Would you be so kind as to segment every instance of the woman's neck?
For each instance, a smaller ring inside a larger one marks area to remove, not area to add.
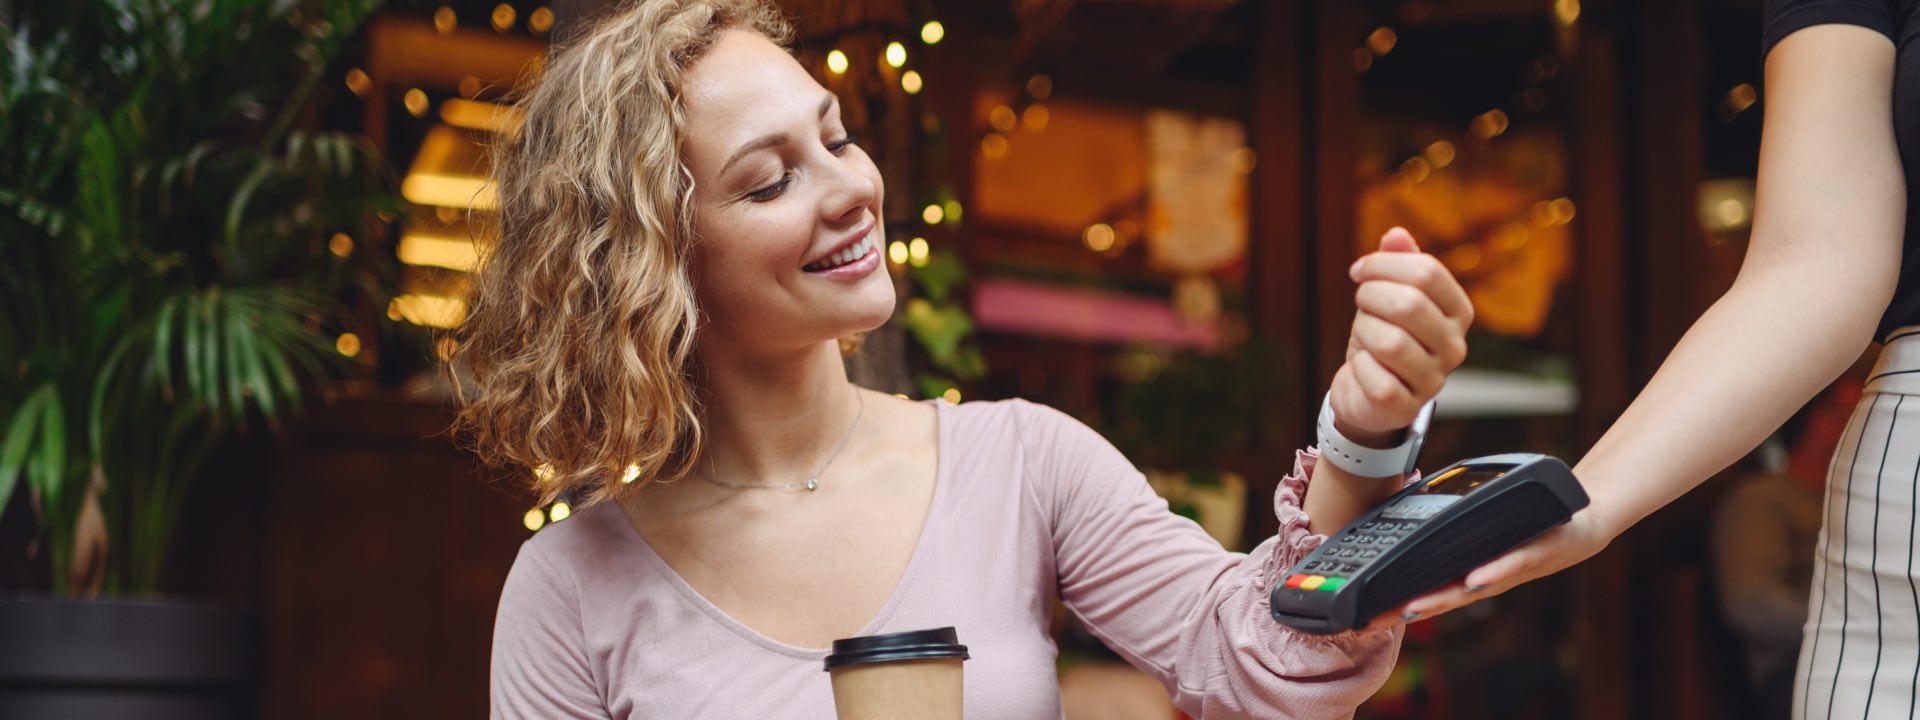
[[[703,353],[699,361],[704,408],[705,452],[696,465],[697,470],[720,482],[740,484],[778,484],[804,481],[847,434],[859,410],[857,392],[848,381],[836,341],[827,341],[796,353],[751,356],[724,352]]]

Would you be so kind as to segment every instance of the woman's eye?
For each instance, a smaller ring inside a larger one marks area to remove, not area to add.
[[[850,134],[840,140],[828,143],[827,148],[836,155],[842,153],[847,147],[858,144],[858,139],[854,136]]]
[[[789,186],[793,177],[791,173],[785,173],[778,181],[764,188],[748,193],[747,198],[759,202],[769,201],[779,196]]]

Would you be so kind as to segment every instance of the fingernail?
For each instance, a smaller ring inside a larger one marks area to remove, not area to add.
[[[1349,273],[1351,279],[1353,279],[1357,281],[1364,265],[1366,259],[1362,258],[1351,265]]]
[[[1410,611],[1401,613],[1401,618],[1403,621],[1410,622],[1420,617],[1422,613]]]
[[[1469,593],[1476,593],[1484,590],[1486,586],[1482,585],[1465,585],[1464,590]]]

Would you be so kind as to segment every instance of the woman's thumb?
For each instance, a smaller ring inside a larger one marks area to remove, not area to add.
[[[1381,237],[1380,250],[1390,252],[1420,252],[1420,248],[1409,231],[1402,227],[1397,226],[1390,229]]]

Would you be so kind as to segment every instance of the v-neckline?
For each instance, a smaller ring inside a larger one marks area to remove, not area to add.
[[[615,507],[609,516],[624,527],[627,536],[637,543],[642,560],[659,572],[686,602],[745,640],[773,652],[801,659],[814,660],[822,658],[829,652],[829,648],[806,648],[776,640],[736,619],[702,595],[656,551],[625,513]],[[857,634],[861,636],[875,634],[891,617],[909,590],[927,551],[927,540],[935,523],[942,518],[943,497],[950,483],[948,469],[949,419],[946,415],[952,410],[941,400],[929,400],[935,409],[936,438],[935,445],[936,463],[933,493],[911,555],[886,602]]]

